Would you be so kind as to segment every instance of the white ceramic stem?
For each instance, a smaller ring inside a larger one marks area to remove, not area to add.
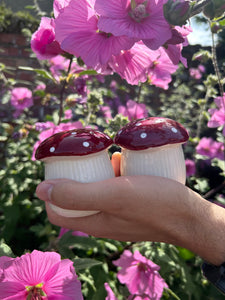
[[[186,172],[185,161],[182,146],[181,144],[175,144],[173,145],[169,145],[158,147],[135,151],[134,150],[122,149],[121,162],[121,175],[150,175],[166,177],[177,181],[185,184],[186,178]]]
[[[107,151],[108,150],[104,150],[97,153],[83,156],[70,156],[66,157],[64,156],[52,157],[44,159],[45,165],[45,179],[55,179],[62,178],[71,179],[80,182],[84,183],[95,182],[111,178],[115,176]],[[65,217],[81,217],[91,215],[96,213],[99,211],[85,211],[75,210],[63,209],[57,206],[51,204],[52,209],[58,214]]]

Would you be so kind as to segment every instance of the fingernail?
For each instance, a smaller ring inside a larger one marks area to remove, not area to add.
[[[42,182],[44,183],[41,183],[37,186],[36,193],[38,197],[39,198],[44,201],[51,201],[51,194],[53,187],[53,185],[48,183]]]

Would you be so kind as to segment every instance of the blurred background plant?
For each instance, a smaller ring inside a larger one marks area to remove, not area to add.
[[[210,201],[225,207],[224,130],[225,119],[224,110],[225,101],[224,90],[224,65],[225,23],[224,16],[218,9],[220,2],[215,0],[214,13],[206,5],[204,14],[197,15],[197,22],[208,24],[212,37],[212,47],[204,47],[200,45],[188,46],[183,49],[183,56],[188,60],[188,69],[181,64],[176,72],[172,74],[171,82],[167,82],[168,87],[153,84],[149,81],[135,85],[130,85],[117,74],[104,76],[86,67],[80,58],[66,55],[58,55],[50,59],[42,61],[36,59],[34,53],[29,52],[29,57],[36,61],[36,67],[21,65],[16,68],[29,74],[31,80],[22,80],[14,76],[15,68],[4,63],[4,56],[0,56],[1,61],[0,68],[0,239],[0,255],[21,256],[25,251],[36,249],[43,251],[56,251],[64,258],[68,258],[73,261],[77,273],[82,283],[82,291],[85,299],[105,299],[109,290],[105,285],[106,281],[119,300],[129,296],[129,286],[121,283],[114,262],[126,251],[137,251],[147,258],[160,266],[160,273],[170,288],[164,290],[162,299],[212,300],[224,298],[202,276],[200,268],[202,261],[189,250],[161,243],[142,242],[138,243],[127,243],[111,240],[95,238],[79,232],[71,232],[52,225],[48,221],[43,203],[35,196],[35,188],[44,178],[43,164],[34,160],[34,151],[43,139],[59,131],[86,126],[98,128],[113,137],[118,130],[130,120],[150,116],[162,116],[171,118],[183,124],[189,130],[190,140],[184,147],[187,170],[187,185]],[[30,6],[25,11],[14,12],[3,3],[0,8],[0,38],[3,33],[20,33],[29,41],[33,32],[38,28],[40,17],[46,15],[35,0],[34,5]],[[114,144],[110,149],[110,153],[120,149]]]

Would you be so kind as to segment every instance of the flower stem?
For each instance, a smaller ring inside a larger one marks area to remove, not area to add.
[[[174,298],[178,300],[181,300],[172,290],[168,288],[168,289],[165,290]]]
[[[212,41],[212,45],[211,49],[212,53],[212,60],[215,72],[216,75],[218,79],[218,83],[221,97],[223,97],[224,91],[222,83],[221,76],[218,65],[216,50],[215,41],[214,35],[215,37],[215,35],[212,31],[211,33]]]

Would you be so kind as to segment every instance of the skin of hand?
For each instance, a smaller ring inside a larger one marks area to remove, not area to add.
[[[93,236],[114,239],[124,241],[151,241],[168,243],[187,248],[200,256],[204,259],[213,264],[218,265],[225,261],[225,209],[214,204],[202,198],[201,196],[182,184],[173,180],[156,176],[119,176],[120,154],[116,152],[112,157],[112,164],[117,177],[100,182],[90,183],[81,183],[71,180],[65,179],[47,180],[39,184],[36,190],[37,196],[46,202],[46,208],[49,220],[53,224],[73,230],[82,231]],[[100,212],[90,216],[78,218],[68,218],[57,215],[50,207],[49,202],[65,209],[80,210],[93,210]]]

